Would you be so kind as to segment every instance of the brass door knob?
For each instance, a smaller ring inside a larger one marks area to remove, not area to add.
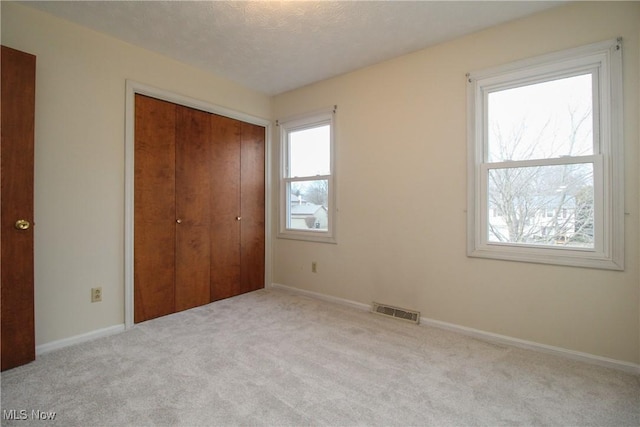
[[[238,221],[239,221],[243,218],[241,216],[237,216],[236,219]]]
[[[30,225],[30,223],[29,221],[24,219],[19,219],[21,220],[17,220],[15,224],[15,228],[19,230],[25,230],[29,229]]]
[[[182,222],[182,220],[181,219],[177,219],[176,222],[177,224],[181,224]]]

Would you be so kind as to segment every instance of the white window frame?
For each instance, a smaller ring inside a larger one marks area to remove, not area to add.
[[[624,169],[622,119],[623,115],[622,84],[622,39],[617,39],[541,56],[490,69],[468,73],[467,78],[468,181],[467,220],[467,256],[474,257],[617,270],[624,270]],[[488,236],[488,174],[490,169],[502,166],[512,167],[578,163],[592,163],[594,172],[594,249],[526,245],[521,244],[490,242]],[[493,91],[551,80],[591,71],[594,81],[594,153],[589,156],[510,162],[488,163],[487,100],[488,94]]]
[[[335,186],[336,182],[335,165],[335,119],[336,107],[314,113],[296,117],[277,122],[280,132],[280,189],[279,211],[279,228],[277,237],[289,239],[336,244],[336,207]],[[328,175],[319,175],[308,177],[289,177],[288,173],[290,160],[289,133],[329,124],[330,128],[330,171]],[[287,220],[290,216],[291,201],[288,189],[291,182],[309,180],[309,179],[328,180],[328,226],[326,231],[313,229],[305,230],[289,228]]]

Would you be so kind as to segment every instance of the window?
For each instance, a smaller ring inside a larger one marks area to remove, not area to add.
[[[335,183],[334,162],[334,122],[335,108],[330,111],[279,123],[281,140],[280,220],[279,237],[322,242],[335,243],[335,208],[334,187]]]
[[[623,192],[622,88],[621,39],[539,57],[468,75],[468,126],[469,148],[468,223],[468,256],[622,270],[624,209]]]

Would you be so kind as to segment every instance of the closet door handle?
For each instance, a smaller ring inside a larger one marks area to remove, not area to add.
[[[236,219],[238,221],[239,221],[243,218],[241,216],[237,216]]]
[[[176,222],[177,224],[181,224],[182,222],[182,220],[181,219],[177,219]]]

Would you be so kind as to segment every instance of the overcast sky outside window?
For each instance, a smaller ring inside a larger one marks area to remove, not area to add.
[[[322,126],[289,133],[290,143],[290,177],[305,177],[330,174],[330,125],[327,124]]]
[[[575,156],[593,154],[592,79],[591,73],[493,92],[488,94],[488,161],[492,162],[552,158],[570,155]],[[514,145],[519,137],[521,141],[516,148]],[[576,131],[575,138],[571,135]],[[574,146],[570,147],[573,140]]]

